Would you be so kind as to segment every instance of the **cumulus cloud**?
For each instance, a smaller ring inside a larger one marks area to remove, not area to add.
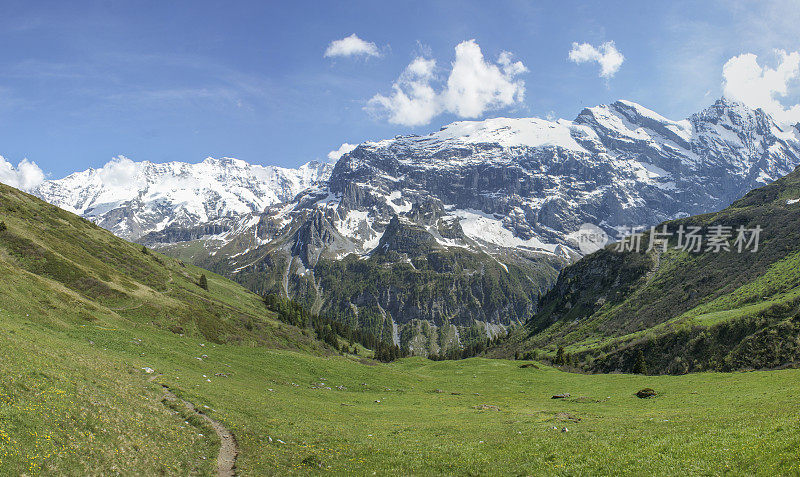
[[[599,76],[608,80],[612,78],[619,70],[624,61],[624,57],[621,52],[617,49],[613,41],[608,41],[597,47],[595,47],[588,43],[573,43],[568,57],[570,61],[579,64],[587,62],[597,62],[600,66],[600,71]]]
[[[355,149],[358,146],[355,144],[344,143],[336,150],[330,151],[327,156],[330,162],[335,162],[339,160],[343,155],[348,153]]]
[[[438,92],[435,85],[437,78],[435,60],[419,56],[411,62],[392,86],[392,92],[389,96],[377,94],[369,101],[368,108],[378,113],[387,113],[389,122],[410,126],[426,125],[436,116],[443,113],[451,113],[463,118],[475,118],[487,111],[509,106],[524,101],[525,83],[515,77],[528,71],[521,61],[513,62],[511,52],[502,52],[496,63],[486,61],[478,44],[473,39],[459,44],[455,47],[455,57],[445,83]]]
[[[18,163],[16,168],[9,162],[4,157],[0,156],[0,182],[13,187],[26,191],[30,190],[41,184],[45,177],[43,172],[36,163],[24,159]]]
[[[324,57],[342,57],[363,55],[367,57],[373,56],[378,57],[380,53],[375,43],[370,42],[363,40],[354,33],[346,38],[333,41],[329,44],[324,54]]]
[[[388,120],[393,123],[413,126],[427,124],[437,115],[441,112],[441,102],[431,83],[434,78],[435,60],[418,57],[409,64],[399,78],[392,86],[393,93],[388,97],[377,93],[369,102],[367,106],[377,111],[383,110],[388,113]]]
[[[780,60],[776,68],[771,68],[759,65],[757,56],[751,53],[743,54],[730,58],[723,67],[723,82],[724,96],[739,101],[750,107],[761,108],[778,121],[788,123],[800,123],[800,104],[786,106],[777,98],[785,97],[791,93],[791,87],[795,87],[794,93],[800,92],[800,52],[794,52],[788,53],[783,50],[775,50]]]
[[[105,164],[98,172],[103,183],[109,186],[116,187],[128,185],[136,179],[140,169],[136,162],[124,156],[120,155]]]

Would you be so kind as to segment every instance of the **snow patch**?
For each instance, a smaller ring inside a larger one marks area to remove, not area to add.
[[[564,120],[552,121],[536,118],[495,118],[482,121],[459,121],[446,126],[430,136],[437,139],[459,139],[466,143],[492,143],[507,147],[519,146],[540,147],[554,146],[575,151],[587,152],[584,148],[577,143],[571,134],[573,125],[571,121]]]
[[[467,236],[477,241],[486,242],[502,247],[514,248],[515,247],[553,252],[557,245],[553,244],[546,244],[536,238],[525,240],[515,236],[513,232],[503,226],[501,221],[497,219],[493,216],[477,210],[471,209],[458,209],[454,211],[454,215],[459,218],[462,229]]]
[[[410,211],[412,207],[411,202],[407,203],[402,197],[402,191],[395,190],[390,193],[386,198],[386,203],[398,214],[406,213]],[[397,205],[399,201],[400,205]]]

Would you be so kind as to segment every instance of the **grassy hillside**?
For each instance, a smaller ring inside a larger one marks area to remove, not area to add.
[[[800,343],[796,340],[800,329],[800,202],[800,169],[766,187],[753,191],[721,212],[666,223],[671,231],[698,225],[708,231],[713,225],[762,229],[758,252],[708,251],[705,243],[701,253],[676,250],[677,237],[672,238],[668,252],[648,251],[649,233],[644,235],[642,253],[613,251],[614,245],[587,257],[563,271],[554,288],[543,298],[540,311],[529,323],[524,333],[519,333],[506,344],[503,352],[542,350],[552,355],[558,346],[565,346],[585,368],[604,371],[631,370],[640,351],[644,353],[651,371],[679,373],[707,369],[729,370],[733,369],[775,367],[800,362]]]
[[[232,282],[209,272],[152,252],[142,247],[122,240],[89,222],[0,183],[0,219],[4,224],[0,229],[0,268],[3,278],[2,307],[11,312],[24,313],[45,325],[65,328],[79,324],[115,324],[122,321],[131,326],[150,325],[183,335],[196,337],[217,343],[259,344],[273,347],[316,349],[320,345],[294,328],[280,323],[265,307],[260,297]],[[207,290],[200,287],[200,275],[206,275],[209,285]]]
[[[78,217],[0,183],[0,323],[2,327],[0,350],[0,469],[15,470],[9,473],[86,469],[97,474],[132,467],[145,472],[170,469],[179,473],[210,470],[201,456],[214,453],[214,443],[198,439],[196,430],[169,415],[156,388],[143,386],[138,377],[142,370],[92,340],[90,330],[128,334],[126,338],[136,345],[158,330],[179,340],[193,338],[212,344],[231,343],[327,353],[328,348],[297,328],[280,323],[257,296],[229,280],[128,243]],[[207,276],[208,290],[199,287],[202,274]],[[179,444],[159,452],[165,441]]]

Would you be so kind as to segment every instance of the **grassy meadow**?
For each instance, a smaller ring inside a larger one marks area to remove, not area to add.
[[[237,468],[242,475],[275,475],[320,473],[347,474],[486,475],[656,473],[662,475],[709,474],[800,475],[800,409],[795,398],[800,385],[800,370],[736,373],[701,373],[682,376],[584,375],[567,373],[544,366],[520,368],[525,362],[476,358],[460,361],[435,362],[413,357],[390,364],[364,364],[353,357],[317,356],[303,352],[211,343],[158,330],[101,323],[76,324],[55,329],[4,308],[0,315],[0,474],[211,474],[218,444],[213,433],[162,406],[158,386],[142,368],[154,368],[157,379],[233,430],[242,449]],[[652,399],[637,399],[635,391],[650,386],[660,394]],[[571,393],[567,400],[550,399],[555,393]]]

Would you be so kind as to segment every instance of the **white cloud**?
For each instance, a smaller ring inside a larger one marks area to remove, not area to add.
[[[338,161],[343,155],[348,153],[355,149],[358,146],[355,144],[344,143],[336,150],[330,151],[327,156],[330,162],[334,162]]]
[[[749,53],[730,58],[723,67],[723,82],[724,96],[739,101],[750,107],[761,108],[780,122],[795,123],[800,122],[800,103],[786,108],[777,98],[789,95],[791,86],[797,87],[796,92],[800,92],[800,52],[794,52],[788,53],[783,50],[775,50],[780,60],[776,68],[763,67],[759,65],[755,54]]]
[[[464,42],[456,46],[456,55],[444,94],[444,106],[446,110],[454,113],[461,117],[473,118],[479,116],[486,110],[511,105],[524,99],[524,82],[512,80],[517,75],[527,72],[527,68],[520,62],[512,62],[510,52],[501,52],[497,65],[486,62],[478,44],[473,40]]]
[[[355,33],[345,38],[333,41],[329,44],[324,54],[325,57],[341,57],[362,55],[379,57],[380,53],[375,43],[365,41],[359,38]]]
[[[103,183],[109,186],[115,187],[126,186],[135,180],[139,172],[139,167],[135,161],[121,155],[114,158],[103,166],[99,172],[100,177]]]
[[[607,80],[613,77],[619,70],[624,61],[624,57],[616,47],[613,41],[609,41],[604,43],[597,48],[588,43],[573,43],[568,57],[570,61],[579,64],[586,62],[597,62],[600,66],[600,71],[599,76]]]
[[[29,191],[37,186],[43,181],[45,176],[43,172],[36,163],[24,159],[18,164],[16,168],[9,162],[4,157],[0,156],[0,182],[5,184],[25,191]]]
[[[427,124],[437,115],[441,112],[439,97],[430,83],[434,79],[435,60],[418,57],[408,65],[400,77],[392,86],[393,92],[391,96],[377,94],[369,101],[368,106],[379,110],[384,110],[389,113],[388,120],[393,123],[412,126]]]
[[[475,118],[487,111],[512,105],[523,101],[525,88],[523,81],[516,79],[517,76],[528,71],[521,61],[513,62],[510,52],[502,52],[496,64],[486,61],[478,44],[473,39],[459,44],[455,47],[455,57],[446,81],[441,90],[437,92],[433,83],[437,80],[435,59],[418,57],[411,62],[392,86],[393,93],[389,96],[377,94],[369,101],[368,108],[387,113],[389,122],[410,126],[426,125],[436,116],[443,113],[451,113],[463,118]]]

